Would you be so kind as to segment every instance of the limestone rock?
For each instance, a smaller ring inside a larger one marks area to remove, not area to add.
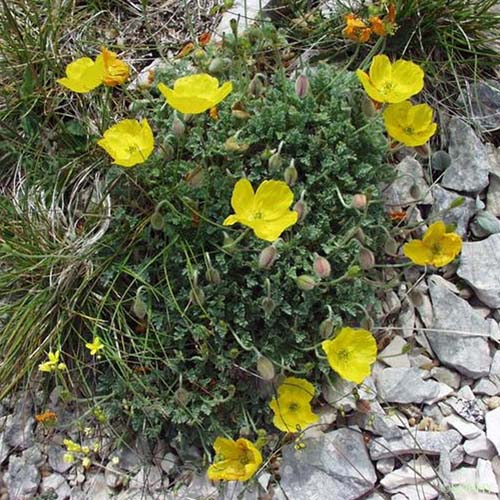
[[[494,457],[496,453],[496,450],[494,446],[487,438],[484,432],[477,437],[473,439],[467,440],[464,443],[464,451],[470,456],[486,459],[488,460]]]
[[[500,407],[496,409],[488,412],[485,417],[486,425],[486,435],[488,439],[496,448],[500,454]]]

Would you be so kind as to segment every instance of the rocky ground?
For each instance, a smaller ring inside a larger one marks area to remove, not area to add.
[[[450,165],[435,161],[432,173],[437,182],[430,182],[431,169],[423,167],[416,154],[401,155],[397,180],[383,191],[388,211],[411,207],[407,214],[412,221],[442,219],[455,225],[465,241],[460,261],[435,274],[413,267],[404,272],[404,283],[384,296],[385,345],[371,374],[359,391],[363,406],[350,395],[353,386],[345,381],[325,395],[332,406],[321,413],[321,427],[307,431],[303,448],[288,444],[283,451],[279,488],[269,489],[271,474],[263,472],[253,486],[245,489],[239,484],[224,485],[225,491],[207,481],[204,472],[179,461],[175,442],[148,442],[145,438],[123,447],[111,448],[112,435],[97,434],[95,429],[78,430],[88,437],[88,445],[98,440],[100,462],[87,470],[79,463],[65,463],[63,440],[69,435],[56,430],[79,417],[64,407],[57,427],[53,430],[34,421],[39,394],[21,393],[0,404],[0,500],[43,499],[211,499],[223,498],[313,500],[318,499],[423,500],[454,498],[461,500],[492,500],[500,498],[500,219],[500,150],[482,142],[470,126],[458,118],[452,118],[446,127]],[[480,126],[491,131],[500,130],[500,95],[494,82],[483,82],[483,100],[469,100]],[[237,7],[250,18],[257,12],[259,1]],[[462,196],[463,203],[449,211],[450,204]],[[192,450],[193,464],[200,456],[198,450]],[[52,394],[52,402],[57,405],[58,394]]]

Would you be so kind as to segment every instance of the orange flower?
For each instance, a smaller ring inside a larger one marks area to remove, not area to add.
[[[193,43],[192,42],[188,42],[190,43],[185,44],[175,57],[175,59],[178,59],[183,58],[193,51],[195,47]]]
[[[367,42],[370,38],[372,31],[358,16],[353,13],[349,13],[345,18],[346,26],[343,31],[343,35],[348,38],[354,41],[361,43]]]
[[[385,36],[387,33],[385,26],[385,23],[381,20],[379,16],[372,16],[369,18],[370,26],[371,24],[371,29],[376,35],[381,36]]]
[[[198,37],[198,41],[201,46],[203,47],[207,45],[210,42],[211,38],[211,34],[208,32],[204,32]]]
[[[210,118],[215,121],[218,120],[219,116],[217,107],[213,106],[215,107],[210,108],[209,113]]]
[[[388,8],[387,22],[393,24],[395,23],[396,17],[396,7],[394,3],[391,3]]]
[[[388,217],[393,221],[395,222],[399,222],[405,220],[406,216],[407,215],[405,211],[393,211],[388,213]]]
[[[57,420],[57,416],[55,412],[48,410],[40,414],[35,415],[35,419],[38,423],[45,424],[54,424]]]
[[[101,57],[104,67],[103,83],[107,86],[113,87],[117,85],[122,84],[126,81],[129,75],[129,66],[123,61],[119,59],[115,53],[103,47],[101,53],[96,59],[96,64]]]

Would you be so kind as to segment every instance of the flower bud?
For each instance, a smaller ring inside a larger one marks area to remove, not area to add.
[[[309,88],[309,81],[306,75],[302,73],[302,74],[297,77],[295,84],[295,90],[296,94],[299,98],[303,98],[307,95]]]
[[[315,259],[313,265],[313,269],[316,275],[321,279],[328,278],[331,274],[331,265],[327,259],[315,253]]]
[[[364,247],[361,247],[359,253],[358,258],[361,269],[366,270],[368,270],[374,267],[375,263],[375,258],[373,252],[368,249]]]
[[[256,97],[261,97],[264,93],[265,89],[263,81],[263,76],[260,74],[256,74],[252,79],[249,84],[248,89],[248,93],[253,96]]]
[[[326,339],[331,337],[333,333],[335,324],[331,318],[326,318],[328,319],[323,320],[320,325],[319,328],[319,332],[321,337]]]
[[[155,210],[150,219],[150,223],[152,227],[155,231],[160,231],[164,229],[164,219],[160,212],[156,210]]]
[[[273,379],[275,375],[275,371],[273,363],[267,358],[263,356],[259,356],[257,363],[257,370],[263,379],[269,381]]]
[[[295,166],[295,161],[293,158],[289,166],[285,169],[284,174],[284,179],[287,184],[292,187],[296,184],[298,177],[298,172]]]
[[[176,113],[174,116],[172,123],[171,130],[174,136],[178,139],[182,138],[184,136],[186,128],[184,124],[179,118]]]
[[[354,236],[354,238],[362,244],[364,244],[366,240],[366,236],[362,229],[360,228],[358,228],[355,233]]]
[[[208,72],[212,74],[217,74],[221,73],[225,70],[226,66],[226,65],[223,59],[219,57],[215,57],[210,63],[208,68]]]
[[[351,206],[356,209],[361,210],[365,208],[367,204],[367,196],[361,193],[359,193],[354,195],[352,199]]]
[[[224,236],[222,248],[227,252],[229,253],[233,253],[236,251],[236,247],[235,240],[231,237],[225,232],[224,231]]]
[[[189,300],[199,306],[203,305],[205,301],[205,295],[202,288],[198,286],[195,286],[190,290],[189,295]]]
[[[313,277],[308,275],[301,275],[296,278],[296,283],[299,289],[303,291],[309,291],[313,290],[316,285],[316,283]]]
[[[133,303],[132,307],[132,311],[135,316],[140,319],[144,319],[145,318],[147,313],[147,309],[146,305],[142,299],[137,295]]]
[[[203,168],[201,167],[196,167],[188,172],[185,176],[185,180],[188,184],[190,186],[194,188],[200,188],[203,183],[205,173]]]
[[[258,264],[259,268],[262,269],[269,270],[273,265],[278,255],[277,250],[274,245],[270,245],[262,250],[259,255]]]
[[[307,214],[308,209],[306,204],[304,200],[305,195],[305,191],[303,191],[299,200],[294,204],[293,209],[295,211],[298,213],[298,217],[297,222],[302,222],[305,218]]]
[[[192,396],[191,393],[182,387],[180,387],[175,391],[174,396],[174,398],[177,403],[181,406],[185,406],[190,400]]]
[[[249,144],[243,143],[238,142],[236,135],[230,137],[225,141],[224,145],[224,149],[229,152],[242,153],[243,153],[249,148]]]
[[[271,297],[267,296],[262,299],[261,306],[264,311],[266,317],[269,317],[272,313],[276,307],[276,305],[274,301]]]
[[[371,118],[375,116],[377,114],[377,110],[372,100],[365,94],[364,93],[362,98],[361,105],[361,109],[363,113],[367,118]]]
[[[270,170],[278,170],[282,165],[283,161],[280,153],[279,151],[273,154],[272,154],[268,161],[268,165]]]
[[[361,276],[362,272],[360,267],[356,265],[353,265],[349,267],[346,272],[347,277],[351,278],[355,278]]]
[[[374,328],[374,322],[372,318],[370,316],[366,315],[361,321],[360,324],[361,328],[370,331]]]
[[[215,268],[211,267],[210,267],[206,270],[205,277],[207,281],[207,282],[211,284],[218,285],[222,282],[220,274]]]
[[[169,142],[165,141],[162,146],[162,150],[164,158],[167,161],[171,161],[175,156],[175,150],[174,148]]]

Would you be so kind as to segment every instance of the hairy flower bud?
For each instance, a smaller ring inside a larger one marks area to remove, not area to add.
[[[200,306],[205,302],[205,296],[204,292],[202,288],[198,286],[195,286],[190,290],[189,295],[189,300],[194,303]]]
[[[361,105],[361,109],[363,113],[367,118],[371,118],[375,116],[377,114],[377,110],[375,106],[373,101],[365,94],[364,93],[362,98]]]
[[[219,271],[212,267],[210,267],[206,270],[205,277],[207,281],[207,282],[211,284],[218,285],[222,282],[221,277]]]
[[[137,295],[133,303],[132,307],[132,311],[135,316],[140,319],[144,319],[145,318],[147,313],[147,309],[146,305],[142,299]]]
[[[316,285],[316,283],[313,277],[308,275],[301,275],[296,278],[296,283],[299,289],[305,291],[309,291],[313,290]]]
[[[267,358],[263,356],[259,356],[257,363],[257,370],[263,379],[269,381],[273,379],[275,375],[275,371],[273,363]]]
[[[256,97],[261,97],[264,93],[265,89],[263,81],[264,76],[260,74],[256,74],[252,79],[249,84],[248,89],[248,93],[253,96]]]
[[[267,317],[269,317],[272,313],[276,307],[276,305],[273,299],[267,296],[262,299],[261,305],[263,309],[266,316]]]
[[[331,274],[331,265],[327,259],[315,253],[315,259],[313,265],[313,269],[316,275],[321,279],[328,278]]]
[[[226,67],[226,65],[223,59],[219,57],[215,57],[210,63],[208,68],[208,72],[211,74],[218,74],[224,71]]]
[[[296,94],[299,98],[303,98],[307,95],[309,88],[309,81],[306,75],[302,73],[302,74],[297,77],[295,84],[295,90]]]
[[[238,142],[237,137],[236,135],[230,137],[225,141],[224,145],[224,149],[229,152],[242,153],[243,153],[249,148],[249,144],[243,143]]]
[[[372,251],[364,247],[360,248],[358,259],[359,257],[359,262],[361,269],[366,270],[368,270],[374,267],[375,263],[375,259],[374,255]]]
[[[284,174],[284,179],[286,183],[290,186],[294,186],[296,184],[298,177],[298,172],[295,166],[295,161],[293,158],[289,166],[285,169]]]
[[[153,229],[157,231],[160,231],[164,229],[164,219],[160,212],[156,210],[155,210],[150,219],[150,223]]]
[[[362,210],[366,207],[367,203],[367,196],[361,193],[358,193],[353,196],[351,206],[356,209],[361,210]]]
[[[235,240],[231,237],[225,232],[223,232],[224,236],[223,243],[222,247],[226,252],[233,253],[236,251],[236,247]]]
[[[182,138],[184,136],[186,128],[184,123],[179,119],[179,117],[175,113],[172,123],[171,130],[174,136],[178,139]]]
[[[272,170],[277,170],[281,167],[283,162],[282,157],[279,151],[273,154],[272,154],[268,161],[269,169]]]
[[[260,269],[269,270],[273,265],[278,255],[277,250],[274,245],[269,245],[260,252],[258,261],[258,265]]]
[[[326,339],[331,337],[333,333],[335,324],[331,318],[326,318],[328,319],[323,320],[320,325],[319,328],[319,332],[321,337]]]

